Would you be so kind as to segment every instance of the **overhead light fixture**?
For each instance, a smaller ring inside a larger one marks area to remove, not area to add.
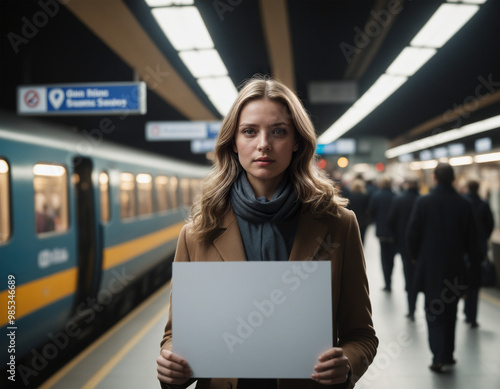
[[[174,48],[178,51],[198,49],[206,49],[213,48],[214,44],[197,8],[193,6],[186,6],[184,7],[169,7],[153,8],[151,11],[156,20]]]
[[[148,5],[152,7],[151,11],[157,22],[187,68],[207,95],[209,99],[221,115],[226,115],[237,96],[237,90],[228,76],[228,71],[216,49],[199,11],[192,0],[145,0]]]
[[[178,53],[180,57],[193,76],[197,78],[204,77],[223,76],[228,74],[227,70],[218,52],[212,48],[208,50],[203,50],[183,51]]]
[[[448,0],[449,3],[463,3],[468,4],[483,4],[488,0]]]
[[[474,162],[479,163],[493,162],[500,161],[500,152],[494,152],[496,153],[492,153],[477,155],[474,158]]]
[[[408,77],[383,74],[363,95],[354,105],[350,108],[328,129],[318,138],[318,144],[329,144],[340,137],[358,123],[370,113],[379,105],[384,101],[408,79]]]
[[[410,162],[409,166],[410,170],[418,171],[419,170],[433,169],[438,165],[438,161],[436,160],[428,160],[426,161],[420,161]]]
[[[437,51],[436,49],[432,48],[428,48],[406,47],[398,56],[389,67],[386,71],[387,74],[396,75],[411,76],[417,72]]]
[[[237,92],[232,82],[228,76],[223,77],[201,78],[197,80],[200,86],[210,99],[216,108],[221,114],[226,115],[237,97]]]
[[[145,0],[149,7],[159,7],[177,5],[190,5],[194,4],[194,0]]]
[[[466,125],[460,128],[451,130],[438,134],[433,135],[422,139],[389,149],[385,153],[386,158],[391,159],[403,154],[406,154],[432,147],[476,134],[498,128],[500,127],[500,115],[498,115],[493,117],[480,121]]]
[[[452,166],[458,166],[469,165],[473,163],[473,157],[471,156],[463,156],[459,157],[454,157],[449,159],[448,163]]]
[[[440,48],[467,23],[479,9],[479,6],[467,4],[442,4],[410,43],[411,46]]]
[[[381,98],[378,104],[371,107],[362,107],[356,110],[355,106],[366,96],[364,95],[343,115],[334,123],[319,137],[318,142],[326,144],[334,141],[343,135],[362,120],[406,81],[406,77],[412,76],[431,58],[436,54],[437,49],[441,47],[472,18],[479,9],[478,5],[483,3],[487,0],[462,0],[461,4],[442,4],[411,42],[409,46],[404,49],[393,62],[382,77],[387,75],[405,77],[404,81],[395,89],[388,89],[387,93],[383,92],[385,98]],[[356,114],[361,112],[361,117]]]

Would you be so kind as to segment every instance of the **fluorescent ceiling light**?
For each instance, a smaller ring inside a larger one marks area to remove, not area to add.
[[[474,158],[474,162],[479,163],[491,162],[500,161],[500,152],[494,152],[496,153],[492,153],[477,155]]]
[[[184,51],[179,53],[179,55],[186,66],[196,78],[204,77],[223,76],[228,74],[227,70],[218,52],[212,48],[208,50],[194,51]]]
[[[442,4],[411,42],[411,46],[431,47],[438,48],[442,47],[452,36],[466,24],[479,9],[478,5],[458,4]]]
[[[318,144],[327,144],[332,142],[340,137],[363,119],[385,100],[407,80],[407,77],[401,76],[394,76],[384,74],[365,92],[361,98],[318,138]]]
[[[386,158],[391,159],[403,154],[405,154],[433,147],[437,145],[445,143],[483,132],[498,128],[500,127],[500,115],[498,115],[484,120],[466,125],[460,128],[451,130],[412,142],[389,149],[385,153]]]
[[[194,0],[145,0],[149,7],[158,7],[176,5],[190,5],[194,3]]]
[[[429,160],[427,161],[420,161],[410,162],[409,166],[410,170],[432,169],[438,165],[438,161],[436,160]]]
[[[449,3],[461,3],[478,4],[483,4],[488,0],[448,0]]]
[[[173,46],[177,51],[199,49],[207,49],[215,47],[212,40],[197,8],[193,6],[187,6],[183,7],[177,7],[155,8],[150,10],[161,28]]]
[[[432,48],[428,48],[406,47],[398,56],[388,68],[386,71],[387,74],[396,75],[411,76],[417,72],[438,50]]]
[[[451,166],[458,166],[469,165],[473,163],[473,157],[471,156],[461,156],[463,157],[458,157],[450,158],[448,162]]]
[[[224,116],[228,113],[237,96],[237,91],[232,82],[228,76],[223,77],[205,78],[201,78],[197,80],[199,85],[207,95],[217,110]]]

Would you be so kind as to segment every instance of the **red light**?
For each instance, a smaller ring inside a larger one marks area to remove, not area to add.
[[[318,168],[323,169],[326,167],[327,163],[325,159],[321,159],[317,161],[317,164]]]
[[[383,163],[379,162],[380,163],[377,163],[375,167],[378,172],[383,172],[385,169],[385,165]]]

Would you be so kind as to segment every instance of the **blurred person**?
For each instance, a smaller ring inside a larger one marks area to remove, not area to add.
[[[363,180],[359,178],[355,178],[350,184],[349,197],[349,201],[348,208],[352,210],[355,214],[359,225],[362,242],[364,243],[366,230],[370,222],[369,211],[370,196],[367,192],[365,184]]]
[[[339,197],[330,180],[315,166],[314,159],[316,144],[315,130],[300,101],[293,92],[281,83],[267,78],[253,78],[241,89],[235,102],[224,120],[216,143],[214,167],[204,184],[200,198],[193,208],[189,223],[182,228],[174,261],[247,261],[300,260],[325,258],[332,263],[332,277],[341,282],[332,282],[332,307],[335,345],[318,357],[317,365],[311,367],[311,380],[279,380],[219,379],[199,378],[197,386],[205,388],[225,388],[231,386],[242,388],[322,388],[326,385],[342,385],[335,387],[351,388],[366,370],[374,357],[378,343],[373,327],[362,245],[354,212],[345,209],[346,200]],[[163,388],[185,388],[194,382],[188,361],[171,352],[172,330],[172,317],[170,312],[157,365],[158,376]],[[332,238],[335,245],[335,250],[325,250],[320,246],[324,240]]]
[[[472,204],[477,225],[477,230],[479,249],[479,254],[482,261],[488,260],[488,241],[494,229],[494,220],[492,211],[487,201],[481,199],[478,193],[479,189],[479,182],[475,180],[469,180],[467,183],[467,192],[465,196]],[[479,326],[477,322],[478,297],[479,291],[479,285],[476,287],[469,287],[465,296],[464,303],[464,313],[466,317],[466,322],[471,324],[471,328],[476,328]],[[466,259],[468,265],[468,256]]]
[[[419,290],[424,292],[428,339],[433,358],[430,370],[440,373],[447,371],[456,363],[454,356],[455,330],[458,302],[467,289],[467,281],[472,288],[479,283],[479,255],[475,217],[470,203],[451,186],[455,177],[453,169],[449,164],[441,163],[434,169],[434,179],[436,184],[429,194],[421,197],[415,202],[407,232],[407,242],[410,256],[416,260],[416,284]],[[469,256],[471,265],[468,270],[465,265],[464,254]]]
[[[406,233],[412,210],[415,202],[420,196],[418,191],[419,183],[418,178],[414,177],[410,177],[405,180],[404,185],[404,192],[396,196],[393,201],[388,216],[388,224],[394,235],[396,249],[400,254],[402,259],[405,282],[405,288],[407,293],[408,311],[407,317],[414,322],[414,317],[417,294],[414,280],[415,270],[415,266],[409,253],[406,242]]]
[[[388,224],[388,216],[391,205],[395,195],[391,188],[391,181],[389,177],[385,176],[380,179],[378,189],[370,198],[369,210],[371,219],[375,222],[376,230],[376,235],[380,244],[380,251],[382,268],[385,284],[384,291],[391,293],[392,275],[394,264],[394,259],[396,252],[393,233]]]

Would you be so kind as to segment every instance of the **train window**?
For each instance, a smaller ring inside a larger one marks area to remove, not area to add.
[[[109,182],[109,175],[105,172],[101,172],[99,176],[100,200],[100,212],[101,222],[108,222],[110,219],[110,205]]]
[[[48,164],[40,164],[35,165],[33,169],[34,179],[34,197],[35,219],[35,230],[37,234],[41,234],[64,231],[68,229],[68,198],[67,194],[68,178],[66,169],[62,165]]]
[[[180,180],[181,195],[182,201],[182,205],[188,207],[191,205],[191,188],[190,181],[188,178],[184,178]]]
[[[173,208],[177,208],[178,206],[178,194],[177,196],[178,190],[178,181],[177,177],[174,176],[169,179],[169,191],[170,207]]]
[[[136,213],[136,207],[135,184],[135,178],[133,174],[129,173],[121,173],[120,178],[120,195],[121,211],[121,215],[122,219],[125,219],[135,217]]]
[[[0,159],[0,243],[7,241],[10,235],[10,220],[9,179],[9,167],[8,163],[4,159]]]
[[[200,184],[200,180],[196,179],[192,179],[191,182],[191,186],[192,202],[193,202],[197,199],[200,194],[201,190]]]
[[[164,176],[156,176],[155,179],[156,202],[156,208],[158,212],[162,212],[168,210],[168,177]]]
[[[136,178],[137,185],[138,191],[138,215],[144,215],[151,214],[153,211],[153,185],[152,176],[148,174],[138,174]]]

